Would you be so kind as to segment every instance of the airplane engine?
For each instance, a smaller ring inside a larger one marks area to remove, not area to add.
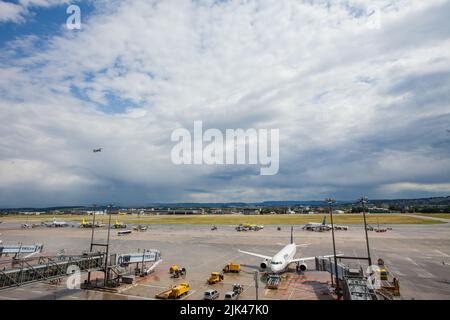
[[[267,267],[267,263],[268,262],[264,261],[260,264],[261,269],[266,269]]]
[[[303,272],[307,270],[307,265],[304,263],[297,265],[297,271],[301,271]]]

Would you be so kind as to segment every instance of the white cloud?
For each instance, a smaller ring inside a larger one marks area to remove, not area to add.
[[[449,183],[450,176],[439,174],[448,167],[448,136],[443,128],[450,112],[448,92],[450,81],[444,72],[450,68],[449,49],[448,21],[440,14],[450,7],[448,1],[379,1],[381,30],[366,28],[369,17],[366,9],[373,1],[266,1],[242,2],[182,1],[124,1],[105,4],[83,23],[82,31],[56,30],[44,47],[36,48],[30,39],[9,45],[12,54],[0,56],[1,159],[43,163],[57,172],[102,184],[103,190],[76,182],[66,188],[74,202],[87,201],[80,189],[91,190],[91,194],[107,201],[113,198],[123,202],[186,201],[203,197],[208,200],[297,199],[319,198],[330,193],[342,198],[356,197],[362,188],[377,195],[389,196],[389,189],[378,189],[382,185],[407,181],[418,183],[424,179],[445,179],[440,183]],[[170,132],[180,126],[191,128],[194,120],[203,120],[205,126],[219,128],[280,128],[280,175],[273,177],[259,177],[257,168],[173,166],[170,160]],[[22,166],[12,166],[1,173],[3,190],[20,183]],[[59,200],[45,195],[50,184],[42,183],[42,197],[47,204]],[[24,7],[52,5],[47,1],[21,1]],[[36,167],[25,171],[30,178],[40,182],[41,175]],[[103,146],[105,151],[95,159],[90,149]],[[423,87],[428,79],[440,78],[432,88]],[[27,53],[22,57],[15,57],[18,46]]]
[[[21,6],[13,3],[2,1],[0,1],[0,23],[5,22],[12,22],[16,23],[23,22],[23,18],[22,14],[24,13],[24,8]]]
[[[401,183],[388,184],[382,187],[385,191],[397,194],[403,191],[418,191],[433,192],[450,193],[450,183],[438,183],[432,184],[416,183],[412,183],[405,182]]]
[[[25,23],[27,17],[31,12],[35,8],[47,8],[64,4],[67,4],[71,2],[70,0],[19,0],[18,3],[7,2],[2,0],[0,0],[0,23],[8,22],[17,23]]]

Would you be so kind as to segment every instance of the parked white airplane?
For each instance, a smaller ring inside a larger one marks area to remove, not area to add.
[[[326,217],[324,214],[323,218],[322,223],[309,222],[308,224],[304,225],[302,229],[310,231],[314,231],[319,232],[324,231],[328,231],[332,229],[332,226],[326,223]],[[348,230],[348,226],[336,225],[334,225],[334,229],[337,230]]]
[[[291,227],[291,242],[285,246],[277,253],[272,257],[256,253],[239,250],[238,251],[242,253],[265,259],[261,262],[260,267],[265,270],[269,267],[270,273],[281,273],[285,271],[288,266],[292,263],[296,263],[298,265],[296,267],[297,271],[306,271],[307,269],[306,261],[314,260],[315,257],[294,258],[298,246],[306,246],[304,245],[295,245],[293,238],[293,227]],[[323,257],[330,257],[334,255],[328,255]]]
[[[47,227],[68,227],[69,225],[70,224],[64,221],[56,221],[56,219],[55,219],[51,222],[43,222],[42,224]]]
[[[311,222],[307,223],[309,224],[304,225],[302,229],[312,231],[326,231],[331,230],[331,226],[327,225],[326,222],[326,216],[324,215],[321,223]]]

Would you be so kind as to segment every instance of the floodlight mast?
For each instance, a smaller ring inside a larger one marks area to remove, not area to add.
[[[333,198],[326,198],[325,200],[328,204],[330,217],[331,221],[332,241],[333,245],[333,252],[335,268],[335,280],[336,286],[335,291],[339,297],[340,294],[339,282],[338,275],[338,267],[337,262],[336,247],[335,243],[334,226],[333,214],[332,205],[337,201]]]
[[[362,206],[362,210],[364,222],[365,236],[366,238],[367,254],[369,266],[373,265],[372,264],[370,252],[369,242],[368,238],[367,225],[365,211],[365,205],[368,201],[368,199],[366,196],[362,196],[359,200]]]

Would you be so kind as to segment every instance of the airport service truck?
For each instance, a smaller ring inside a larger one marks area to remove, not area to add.
[[[209,285],[210,284],[214,284],[219,282],[223,280],[224,279],[224,275],[218,272],[212,272],[210,276],[207,281]]]
[[[240,264],[233,263],[229,263],[223,268],[223,272],[228,273],[228,272],[239,273],[240,271]]]
[[[156,298],[165,299],[178,299],[185,295],[189,292],[190,289],[189,284],[184,282],[177,285],[156,295]]]

